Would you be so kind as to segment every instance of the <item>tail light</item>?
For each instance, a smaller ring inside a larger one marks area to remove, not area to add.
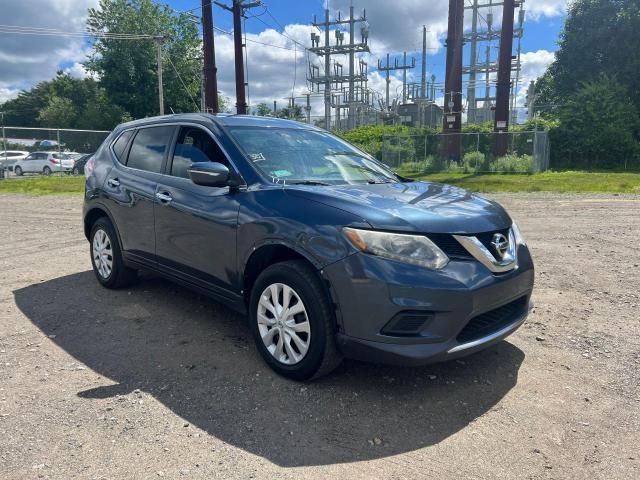
[[[84,167],[85,178],[87,178],[92,174],[95,169],[95,164],[96,162],[95,157],[92,156],[90,159],[88,159]]]
[[[49,162],[52,163],[54,165],[58,165],[59,163],[59,161],[57,159],[51,158],[50,157]]]

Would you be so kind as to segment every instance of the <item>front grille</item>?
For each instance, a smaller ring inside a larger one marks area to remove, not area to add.
[[[449,258],[460,259],[473,259],[472,255],[451,235],[447,234],[427,234],[428,238],[446,254]]]
[[[418,336],[425,329],[428,322],[432,320],[434,316],[432,312],[418,311],[405,311],[399,313],[390,320],[383,328],[381,332],[383,335],[396,336]]]
[[[450,234],[427,234],[427,237],[446,254],[449,258],[467,260],[471,260],[475,258]],[[466,234],[464,235],[475,236],[492,254],[497,255],[496,248],[492,245],[493,237],[496,233],[501,233],[508,238],[510,229],[506,229],[476,234]]]
[[[456,340],[461,343],[468,343],[490,335],[504,328],[513,323],[516,319],[526,312],[528,306],[527,297],[524,296],[510,303],[475,317],[470,321],[458,335]]]

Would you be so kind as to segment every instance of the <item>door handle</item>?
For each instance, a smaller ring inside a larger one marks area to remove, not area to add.
[[[119,179],[115,178],[113,179],[108,179],[107,182],[108,186],[115,188],[120,186],[120,182]]]
[[[169,193],[165,192],[157,192],[155,195],[156,197],[161,203],[166,204],[171,202],[172,201],[172,197]]]

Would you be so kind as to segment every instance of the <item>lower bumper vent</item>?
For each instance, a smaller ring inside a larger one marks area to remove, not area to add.
[[[418,311],[405,311],[397,314],[384,326],[381,332],[383,335],[396,336],[419,336],[433,318],[434,314],[430,312]]]
[[[490,335],[506,327],[511,324],[519,317],[525,313],[528,307],[528,297],[524,296],[508,304],[475,317],[471,319],[461,332],[457,336],[456,340],[461,343],[466,343],[474,341]]]

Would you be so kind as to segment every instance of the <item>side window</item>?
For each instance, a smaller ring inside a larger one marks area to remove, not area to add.
[[[127,163],[126,162],[126,154],[125,150],[134,132],[133,130],[123,132],[113,145],[113,150],[117,159],[123,164]]]
[[[171,126],[160,126],[158,127],[143,128],[139,130],[134,139],[128,156],[127,165],[129,167],[156,173],[162,173],[163,160],[173,133],[175,128]]]
[[[170,174],[177,177],[188,178],[188,169],[192,163],[203,162],[209,161],[222,163],[229,167],[228,162],[224,154],[209,134],[200,128],[190,127],[182,127],[177,141],[171,166]]]

